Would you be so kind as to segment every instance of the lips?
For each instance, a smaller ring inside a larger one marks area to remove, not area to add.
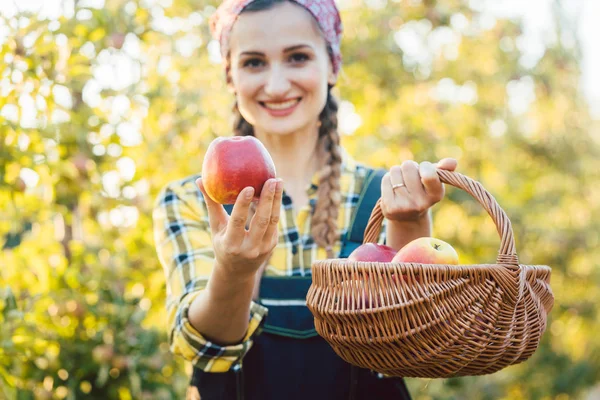
[[[273,102],[259,102],[262,106],[270,110],[279,111],[289,109],[293,107],[301,101],[301,98],[297,98],[299,99],[294,99],[283,102],[271,103]]]

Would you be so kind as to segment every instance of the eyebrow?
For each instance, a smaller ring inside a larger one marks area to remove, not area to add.
[[[307,47],[312,49],[312,46],[305,44],[299,44],[301,45],[297,45],[289,47],[285,49],[284,48],[284,53],[286,52],[290,52],[302,48]],[[265,54],[264,53],[257,51],[245,51],[240,54],[240,56],[247,55],[255,55],[262,56]]]

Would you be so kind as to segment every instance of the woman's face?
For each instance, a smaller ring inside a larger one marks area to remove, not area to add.
[[[234,25],[230,38],[230,89],[235,91],[239,110],[246,121],[253,125],[255,130],[269,134],[286,134],[303,130],[315,125],[327,99],[327,84],[335,84],[335,78],[325,42],[311,14],[300,6],[286,2],[264,11],[242,13]]]

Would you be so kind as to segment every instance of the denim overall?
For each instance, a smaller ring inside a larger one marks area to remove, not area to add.
[[[255,337],[253,345],[242,361],[242,367],[223,373],[208,373],[194,367],[191,385],[198,389],[201,400],[411,400],[403,378],[381,378],[374,372],[351,365],[338,356],[324,339],[317,334],[314,325],[314,317],[305,305],[306,295],[311,283],[311,276],[301,277],[263,277],[260,284],[260,296],[258,302],[269,309],[261,334]],[[344,240],[339,258],[345,258],[362,243],[364,231],[373,208],[380,195],[380,185],[384,170],[370,170],[365,182],[348,236]],[[231,213],[231,208],[226,207],[227,211]]]

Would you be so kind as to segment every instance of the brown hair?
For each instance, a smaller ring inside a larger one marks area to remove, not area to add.
[[[317,192],[317,200],[314,213],[311,222],[311,232],[316,243],[328,251],[328,258],[333,258],[332,250],[337,238],[337,224],[338,212],[341,199],[340,187],[341,161],[340,140],[337,128],[337,117],[338,105],[331,93],[331,86],[329,86],[327,101],[325,106],[319,117],[321,123],[319,129],[319,139],[317,143],[317,149],[322,166],[319,172],[319,184]],[[233,108],[234,118],[234,135],[239,136],[254,136],[253,126],[245,120],[239,110],[236,102]]]

